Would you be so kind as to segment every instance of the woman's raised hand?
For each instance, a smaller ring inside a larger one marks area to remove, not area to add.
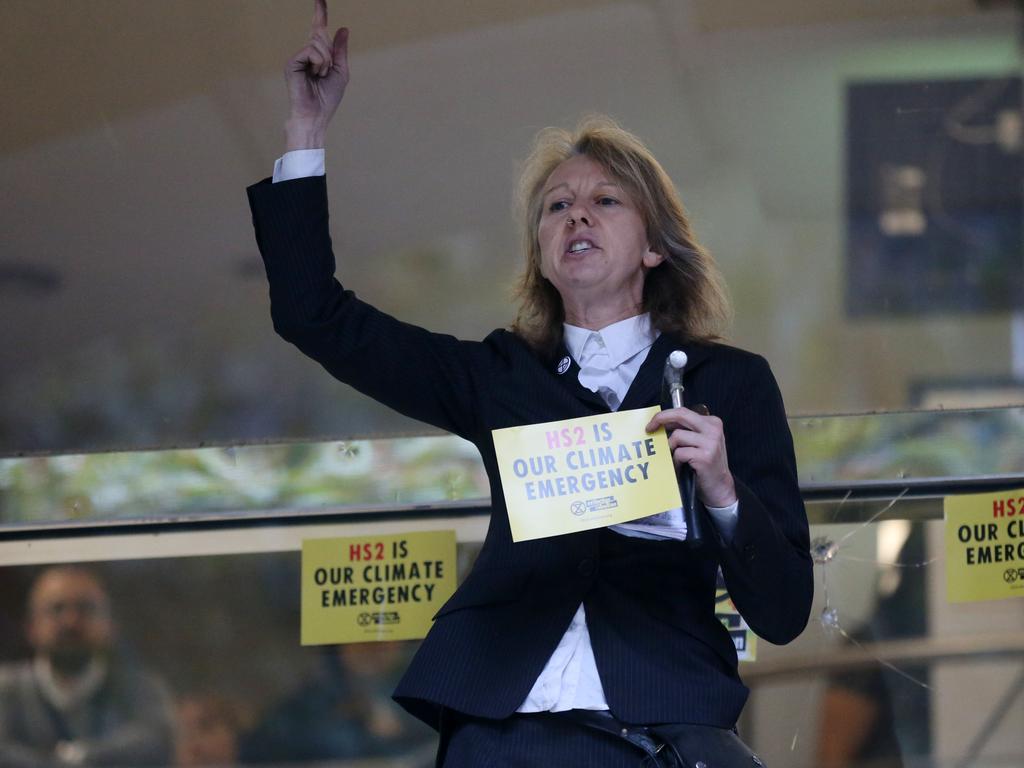
[[[290,112],[286,127],[286,150],[320,148],[324,146],[327,127],[340,103],[349,80],[348,53],[348,28],[340,27],[331,38],[328,32],[327,7],[326,0],[315,0],[311,33],[304,47],[289,60],[284,71],[289,95]]]

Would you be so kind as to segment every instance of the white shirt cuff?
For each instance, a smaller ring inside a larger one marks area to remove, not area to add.
[[[316,176],[321,176],[325,174],[325,151],[322,147],[318,149],[311,149],[295,150],[287,152],[275,162],[272,181],[276,183],[301,178]]]
[[[724,542],[727,543],[731,542],[738,520],[738,514],[739,502],[738,500],[731,505],[723,508],[710,507],[706,506],[707,511],[712,518]]]

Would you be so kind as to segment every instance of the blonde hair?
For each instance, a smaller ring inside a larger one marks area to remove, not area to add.
[[[558,128],[546,128],[537,135],[520,177],[517,193],[518,216],[526,262],[515,291],[520,306],[512,330],[543,354],[551,354],[562,338],[565,315],[561,297],[555,287],[541,274],[541,256],[538,235],[544,184],[556,167],[573,156],[585,156],[601,165],[629,194],[643,217],[651,250],[665,257],[662,263],[647,272],[643,290],[642,310],[650,313],[652,325],[662,332],[674,334],[689,342],[719,340],[732,315],[721,275],[711,255],[696,241],[682,203],[672,181],[642,141],[606,116],[591,116],[583,119],[573,132]]]

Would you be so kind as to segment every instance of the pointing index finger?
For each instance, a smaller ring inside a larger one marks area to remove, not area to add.
[[[315,33],[321,30],[326,29],[328,21],[328,13],[326,0],[315,0],[314,5],[314,14],[312,24],[312,32]]]

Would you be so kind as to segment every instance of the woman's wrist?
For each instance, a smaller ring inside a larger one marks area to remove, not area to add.
[[[731,472],[727,472],[715,486],[710,493],[701,492],[701,500],[707,507],[720,508],[726,508],[730,507],[738,502],[738,496],[736,492],[734,479]]]
[[[304,118],[290,118],[285,123],[286,151],[290,151],[306,149],[321,149],[325,147],[326,127],[318,121]]]

